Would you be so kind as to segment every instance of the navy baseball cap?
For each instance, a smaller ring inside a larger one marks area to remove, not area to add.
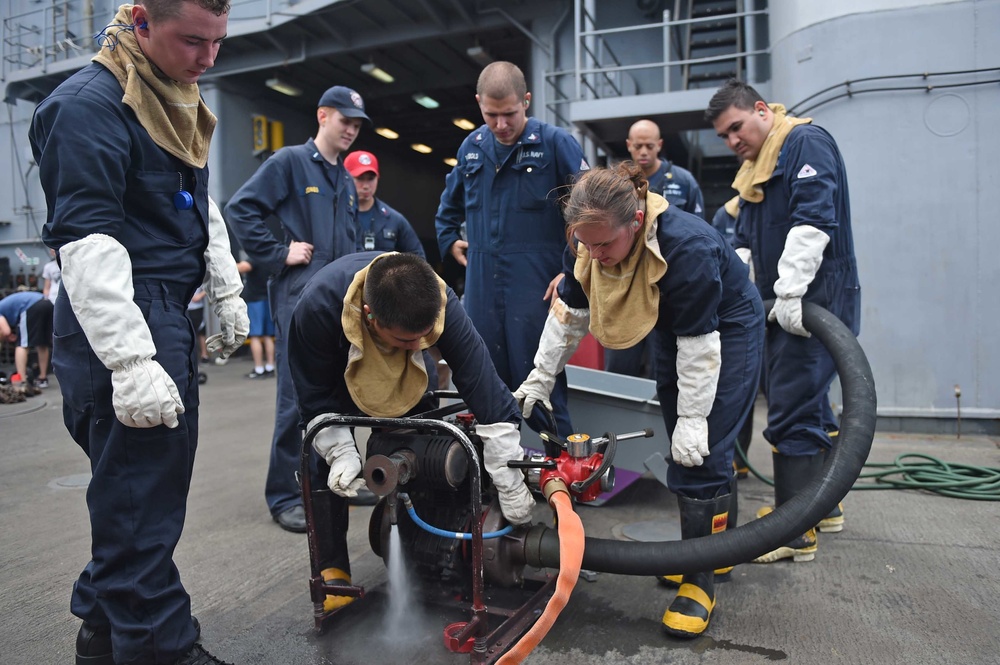
[[[319,101],[318,107],[333,107],[343,115],[350,118],[361,118],[371,123],[371,119],[365,113],[364,102],[360,94],[353,90],[344,86],[333,86],[324,92]]]

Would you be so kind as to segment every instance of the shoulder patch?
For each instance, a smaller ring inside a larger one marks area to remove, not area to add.
[[[816,176],[818,172],[812,167],[808,164],[805,164],[800,170],[797,175],[797,179],[801,179]]]

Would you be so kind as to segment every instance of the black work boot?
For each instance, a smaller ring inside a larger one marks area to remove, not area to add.
[[[214,657],[199,644],[195,644],[188,653],[180,659],[176,661],[173,665],[233,665],[233,664]]]
[[[76,665],[115,665],[113,655],[110,627],[97,628],[84,621],[78,631],[76,642]]]
[[[819,453],[809,456],[787,456],[777,453],[773,453],[775,499],[776,506],[781,506],[796,495],[817,476],[821,474],[825,458],[823,454]],[[804,534],[778,548],[755,559],[753,563],[770,563],[789,558],[796,562],[804,562],[813,561],[818,545],[815,526]]]
[[[674,637],[691,638],[699,636],[707,629],[715,605],[714,570],[684,575],[676,597],[663,615],[662,624],[665,632]],[[678,496],[681,515],[681,533],[684,540],[705,536],[726,530],[730,498],[728,494],[708,500],[699,500]]]
[[[110,627],[96,628],[84,621],[78,632],[76,644],[76,665],[115,665],[114,661]],[[196,617],[192,617],[192,623],[196,631],[196,641],[200,640],[201,634],[200,624]]]

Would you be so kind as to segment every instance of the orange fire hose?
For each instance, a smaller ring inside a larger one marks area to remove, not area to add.
[[[559,539],[560,567],[554,594],[549,600],[542,614],[529,631],[506,653],[497,661],[497,665],[518,665],[523,662],[549,631],[560,613],[566,605],[579,577],[583,559],[585,534],[582,523],[578,515],[573,511],[571,499],[566,487],[561,480],[552,480],[543,488],[549,503],[556,513]]]

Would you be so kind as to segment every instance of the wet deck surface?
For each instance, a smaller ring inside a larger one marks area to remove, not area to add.
[[[731,582],[718,587],[718,604],[706,635],[691,641],[671,640],[660,631],[660,619],[673,594],[650,578],[598,574],[595,581],[580,580],[566,609],[527,663],[548,665],[614,663],[957,663],[996,663],[1000,652],[1000,584],[998,580],[1000,503],[949,499],[923,491],[853,491],[845,501],[847,524],[843,533],[822,535],[815,562],[738,566]],[[185,531],[175,557],[203,628],[203,644],[216,655],[239,665],[334,665],[414,663],[468,663],[470,657],[448,653],[443,647],[443,627],[465,616],[415,601],[404,627],[387,627],[387,570],[368,547],[368,508],[352,507],[350,540],[355,583],[365,586],[368,595],[343,612],[323,635],[315,633],[307,585],[309,566],[305,536],[284,532],[271,520],[262,497],[273,414],[274,381],[246,380],[250,361],[237,357],[224,367],[207,366],[208,383],[202,387],[201,436]],[[20,404],[0,406],[0,661],[4,665],[72,663],[78,621],[69,613],[70,586],[89,557],[89,527],[84,499],[89,463],[64,430],[57,381],[42,395]],[[643,521],[675,533],[676,500],[653,479],[643,478],[600,507],[578,507],[589,537],[621,538]],[[1000,468],[998,440],[987,438],[878,434],[869,461],[886,462],[905,452],[919,452],[952,461]],[[771,500],[771,488],[753,477],[740,483],[741,524]],[[769,451],[757,432],[751,461],[769,471]],[[551,525],[550,509],[539,506],[535,518]]]

